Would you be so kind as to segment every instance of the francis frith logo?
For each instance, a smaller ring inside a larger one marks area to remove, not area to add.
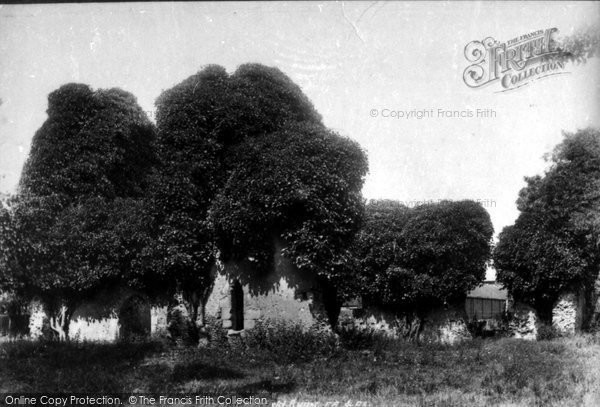
[[[564,73],[565,64],[563,60],[557,57],[560,52],[559,45],[555,37],[559,33],[556,27],[543,30],[539,30],[517,37],[505,42],[498,42],[491,36],[481,41],[473,41],[466,45],[464,52],[466,58],[471,64],[464,70],[463,77],[465,84],[473,89],[496,83],[500,85],[500,91],[504,91],[516,89],[528,84],[535,80],[552,75]]]

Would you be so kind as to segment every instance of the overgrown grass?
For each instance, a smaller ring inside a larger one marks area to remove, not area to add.
[[[299,324],[291,324],[281,321],[257,321],[256,326],[240,339],[241,351],[251,357],[265,361],[276,360],[281,364],[310,361],[319,358],[332,356],[338,349],[338,338],[333,332],[315,327],[308,329]]]
[[[456,345],[422,345],[373,337],[361,338],[328,337],[321,332],[303,331],[293,327],[268,325],[260,327],[251,335],[234,340],[231,345],[204,348],[174,347],[162,342],[103,344],[50,343],[21,341],[0,344],[0,392],[126,393],[135,392],[165,393],[170,392],[274,395],[281,400],[312,401],[324,406],[326,402],[365,402],[369,405],[462,406],[512,405],[519,406],[600,406],[600,340],[591,335],[536,342],[511,339],[476,340]]]

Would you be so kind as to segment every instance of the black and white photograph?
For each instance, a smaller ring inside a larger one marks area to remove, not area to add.
[[[0,406],[94,406],[457,407],[600,406],[600,1],[280,1],[192,2],[0,3]]]

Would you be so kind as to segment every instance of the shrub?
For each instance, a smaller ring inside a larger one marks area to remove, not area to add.
[[[387,340],[383,333],[378,331],[373,328],[364,328],[353,326],[343,328],[338,331],[341,346],[346,349],[351,350],[366,350],[375,348],[382,342],[386,342]]]
[[[171,338],[175,341],[181,343],[194,343],[198,341],[197,332],[196,334],[194,324],[190,321],[187,310],[183,304],[179,304],[169,309],[168,322],[167,329]]]
[[[246,333],[244,340],[247,352],[256,357],[264,356],[271,359],[292,362],[306,360],[311,360],[317,357],[324,357],[332,355],[338,347],[339,342],[337,337],[333,332],[325,330],[317,326],[313,326],[307,329],[302,324],[282,321],[264,320],[259,320],[254,328]]]
[[[485,328],[486,322],[484,321],[476,320],[472,320],[467,323],[467,328],[473,337],[482,337],[486,336]]]
[[[212,316],[205,316],[205,323],[203,332],[206,336],[208,340],[208,345],[210,348],[221,349],[230,349],[227,333],[220,322],[216,317]]]
[[[537,339],[540,340],[551,340],[556,339],[561,337],[563,335],[553,326],[545,325],[541,325],[538,329]]]

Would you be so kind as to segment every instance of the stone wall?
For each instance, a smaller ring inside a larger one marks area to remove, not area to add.
[[[167,334],[168,318],[168,311],[167,306],[161,306],[155,305],[150,308],[151,316],[151,323],[150,330],[151,336],[163,336]]]
[[[74,311],[69,328],[69,336],[71,340],[104,341],[114,341],[118,339],[120,335],[121,325],[119,321],[119,312],[125,303],[131,298],[140,295],[135,291],[128,288],[119,288],[117,289],[103,291],[80,306]]]
[[[40,339],[43,335],[43,330],[44,324],[47,319],[47,315],[41,302],[34,300],[29,306],[29,312],[30,316],[29,325],[29,332],[30,338],[35,339]]]
[[[435,309],[428,313],[424,320],[423,330],[421,334],[422,339],[426,341],[448,344],[456,343],[473,338],[467,327],[467,316],[464,304],[455,304],[449,305]]]
[[[567,292],[560,295],[553,308],[552,313],[552,324],[556,331],[564,335],[571,335],[580,331],[582,327],[584,307],[584,297],[583,293]]]
[[[403,329],[406,324],[403,318],[401,318],[390,312],[374,307],[357,308],[353,309],[342,307],[338,320],[338,323],[341,328],[352,328],[362,330],[375,330],[389,337],[395,338],[403,336]]]
[[[258,320],[283,320],[301,324],[307,328],[315,324],[327,325],[327,318],[321,300],[321,294],[315,281],[299,272],[288,259],[282,256],[280,250],[276,250],[274,265],[272,270],[262,274],[255,273],[251,281],[238,280],[239,274],[253,275],[242,270],[245,266],[231,261],[221,266],[219,270],[215,269],[216,277],[212,290],[204,307],[204,315],[208,318],[215,318],[218,324],[227,329],[230,334],[234,333],[234,316],[235,310],[232,310],[232,290],[236,279],[241,285],[242,292],[243,324],[244,330],[252,329]]]
[[[516,338],[531,340],[536,340],[537,338],[540,322],[536,311],[530,306],[526,304],[518,302],[513,304],[511,301],[509,310],[512,314],[512,318],[510,319],[508,328],[511,335]]]
[[[151,306],[144,295],[128,288],[119,288],[104,291],[77,307],[73,314],[69,327],[69,339],[77,341],[101,341],[112,342],[119,339],[126,328],[127,321],[120,320],[120,313],[125,305],[133,298],[138,299],[144,306],[139,311],[145,315],[140,315],[140,321],[132,321],[138,325],[142,323],[144,332],[150,335],[162,335],[166,333],[167,323],[167,307],[155,305]],[[44,324],[49,320],[42,304],[38,301],[33,301],[30,306],[30,320],[29,327],[31,339],[38,339],[42,336]]]
[[[363,329],[374,330],[392,338],[409,338],[416,339],[417,335],[419,340],[429,342],[448,343],[455,343],[472,338],[466,323],[466,313],[463,306],[457,305],[437,308],[428,313],[419,326],[419,321],[409,321],[405,318],[376,307],[366,307],[362,309],[352,309],[343,308],[340,314],[339,322],[342,328],[353,327],[357,329]]]
[[[555,303],[552,310],[552,327],[559,333],[563,335],[571,335],[581,331],[583,327],[585,308],[585,294],[583,291],[577,292],[570,291],[561,294]],[[512,315],[509,324],[509,331],[513,337],[518,338],[532,340],[537,339],[542,323],[535,309],[529,305],[519,302],[513,303],[511,300],[509,309]]]
[[[76,318],[72,319],[69,328],[69,339],[77,341],[105,341],[109,342],[117,340],[119,337],[119,320],[115,312],[114,312],[109,315],[99,318],[89,318],[85,316],[85,314],[80,313]]]

